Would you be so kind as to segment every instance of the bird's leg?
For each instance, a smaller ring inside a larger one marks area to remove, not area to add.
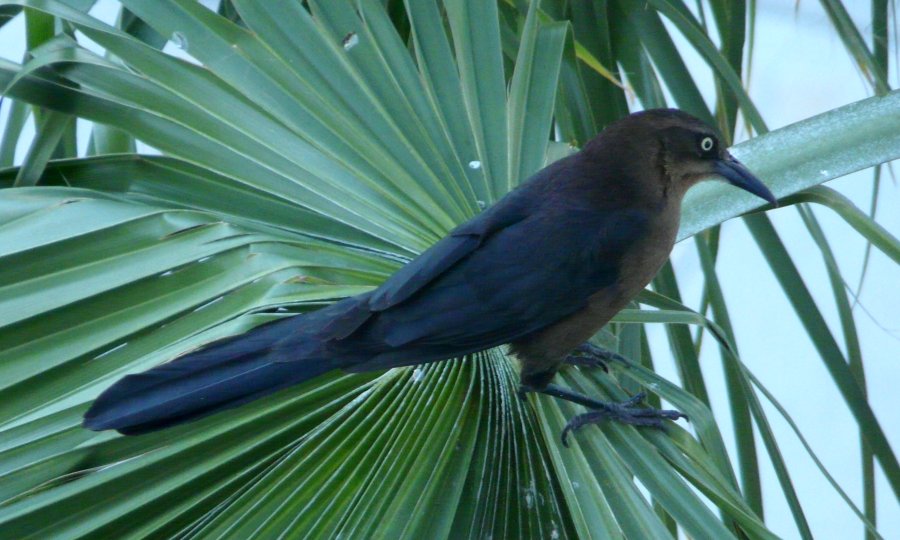
[[[565,358],[565,362],[571,365],[591,367],[598,367],[608,372],[608,364],[612,361],[619,361],[627,366],[632,365],[630,361],[617,353],[593,344],[589,342],[585,342],[574,349],[571,354]]]
[[[596,424],[604,421],[611,420],[633,425],[660,428],[664,426],[662,419],[676,420],[680,418],[687,418],[686,414],[673,410],[664,410],[646,407],[638,407],[645,397],[645,393],[639,393],[624,402],[606,402],[593,399],[556,385],[551,384],[542,389],[530,388],[524,385],[520,387],[520,395],[529,392],[538,392],[579,404],[591,409],[589,412],[577,415],[567,422],[561,435],[563,445],[568,447],[567,438],[569,432],[574,431],[585,425]]]

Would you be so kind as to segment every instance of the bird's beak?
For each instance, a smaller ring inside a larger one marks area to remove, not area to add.
[[[727,152],[724,158],[716,161],[714,164],[714,169],[715,173],[722,176],[731,184],[747,191],[764,199],[773,204],[777,204],[776,198],[768,188],[752,173],[741,163]]]

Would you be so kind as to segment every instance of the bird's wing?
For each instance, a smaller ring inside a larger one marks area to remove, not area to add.
[[[392,275],[377,289],[371,293],[342,301],[341,307],[317,336],[322,340],[345,339],[353,333],[375,313],[382,312],[403,303],[480,247],[487,238],[499,231],[523,220],[528,216],[534,201],[523,191],[506,198],[500,203],[460,226]]]
[[[384,284],[377,289],[369,301],[369,307],[374,311],[381,311],[402,303],[462,259],[480,247],[487,238],[501,230],[520,222],[528,216],[529,208],[523,200],[527,197],[518,197],[503,206],[484,213],[463,224],[418,257],[393,274]]]
[[[419,287],[415,294],[379,313],[358,335],[360,342],[385,344],[387,348],[369,361],[351,368],[362,371],[412,364],[456,356],[509,342],[550,325],[583,308],[592,294],[615,284],[619,277],[619,268],[623,253],[647,230],[647,215],[641,211],[623,210],[600,213],[587,209],[561,207],[545,209],[498,231],[485,239],[481,245],[436,278]]]

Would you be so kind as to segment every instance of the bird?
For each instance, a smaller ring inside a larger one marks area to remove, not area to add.
[[[142,373],[127,375],[99,395],[84,416],[83,427],[96,431],[114,429],[127,436],[148,433],[224,411],[334,370],[363,372],[436,362],[506,345],[520,367],[520,391],[542,393],[583,405],[589,410],[570,419],[561,436],[565,445],[567,433],[586,425],[607,421],[654,427],[685,417],[681,412],[641,406],[642,393],[620,403],[597,400],[552,383],[554,376],[567,363],[585,357],[592,362],[601,362],[617,356],[588,342],[649,283],[668,258],[675,243],[684,194],[699,181],[716,177],[776,205],[776,198],[764,184],[728,152],[714,128],[678,109],[652,109],[633,113],[611,123],[580,150],[545,167],[392,274],[379,287],[314,311],[263,324],[243,334],[218,340]]]

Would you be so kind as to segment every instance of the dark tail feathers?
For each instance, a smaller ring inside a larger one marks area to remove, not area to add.
[[[100,395],[85,415],[83,426],[93,430],[115,429],[124,434],[131,435],[154,431],[197,419],[256,399],[340,367],[340,360],[324,358],[304,358],[303,336],[297,331],[298,321],[294,317],[257,327],[248,333],[215,342],[206,347],[140,374],[130,375],[119,381]]]

